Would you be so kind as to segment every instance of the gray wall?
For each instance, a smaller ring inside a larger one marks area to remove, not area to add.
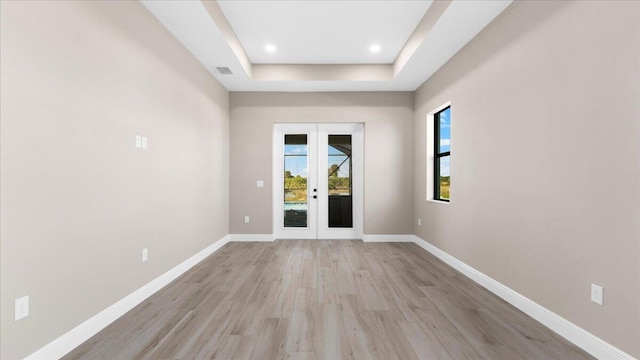
[[[139,2],[1,2],[1,15],[1,267],[2,359],[21,358],[36,350],[229,233],[228,231],[228,94]],[[13,322],[13,300],[30,294],[30,316],[18,322]],[[134,148],[137,133],[149,137],[149,149],[145,151]],[[149,262],[141,263],[141,248],[149,247]]]
[[[361,122],[365,124],[365,149],[364,234],[412,234],[412,192],[413,94],[408,92],[370,93],[253,93],[231,92],[230,97],[230,195],[233,200],[230,205],[230,232],[238,234],[272,234],[272,148],[273,124],[281,122],[316,122],[321,123],[344,122]],[[265,188],[256,188],[256,180],[265,180]],[[250,224],[243,223],[244,215],[250,215]]]
[[[415,133],[415,214],[423,219],[423,226],[414,228],[417,235],[475,268],[636,357],[640,357],[640,114],[640,27],[640,2],[614,2],[592,1],[543,2],[526,1],[513,4],[416,92]],[[452,103],[452,162],[451,205],[442,205],[425,201],[425,121],[427,113],[447,101]],[[591,303],[589,298],[591,282],[604,286],[604,307]]]

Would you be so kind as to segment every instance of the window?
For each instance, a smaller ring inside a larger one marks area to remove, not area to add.
[[[451,155],[450,148],[451,141],[450,130],[451,121],[450,112],[450,105],[434,114],[434,142],[433,185],[433,199],[435,200],[448,202],[450,199],[450,159]]]

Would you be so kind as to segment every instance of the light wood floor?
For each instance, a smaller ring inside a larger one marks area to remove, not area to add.
[[[360,241],[278,241],[270,243],[230,243],[67,355],[65,359],[328,359],[352,358],[360,359],[592,359],[587,354],[510,305],[493,295],[412,243],[364,243]]]

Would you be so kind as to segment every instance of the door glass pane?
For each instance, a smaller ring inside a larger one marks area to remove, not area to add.
[[[307,134],[301,134],[299,135],[285,135],[284,156],[284,227],[307,227],[308,201],[307,183],[308,165],[308,155]]]
[[[331,228],[353,228],[352,198],[352,142],[351,135],[329,135],[328,138],[328,210],[328,226]]]

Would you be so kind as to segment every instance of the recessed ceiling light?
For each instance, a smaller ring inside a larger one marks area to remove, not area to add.
[[[380,45],[374,44],[375,45],[371,45],[369,49],[371,51],[369,52],[375,53],[380,51],[381,49]]]
[[[265,46],[265,50],[268,52],[275,52],[276,50],[276,49],[275,45],[271,44],[269,44]]]

